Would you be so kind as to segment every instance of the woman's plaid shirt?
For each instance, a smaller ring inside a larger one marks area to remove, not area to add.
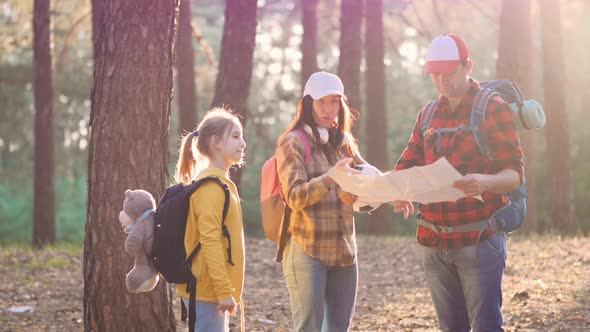
[[[424,137],[419,123],[423,109],[419,113],[407,147],[394,168],[398,170],[430,164],[443,156],[463,175],[472,173],[495,174],[505,169],[515,170],[523,181],[524,174],[524,162],[514,113],[508,108],[506,103],[499,97],[495,97],[488,103],[485,122],[481,129],[492,154],[491,161],[480,152],[472,132],[462,132],[442,133],[440,153],[436,154],[437,134],[428,134]],[[443,202],[428,204],[420,204],[419,209],[420,215],[426,220],[434,224],[444,226],[457,226],[489,219],[492,214],[508,202],[508,194],[498,194],[486,192],[482,194],[483,202],[473,198],[462,198],[455,202]],[[471,109],[480,86],[476,81],[470,80],[471,88],[454,111],[449,108],[448,100],[441,96],[431,124],[431,128],[449,128],[461,125],[470,126]],[[417,230],[417,239],[420,244],[431,247],[439,246],[447,248],[458,248],[474,244],[488,237],[492,232],[488,230],[481,234],[477,232],[438,234],[429,229],[419,226]]]
[[[349,266],[355,263],[357,251],[353,213],[353,208],[342,203],[337,195],[339,188],[336,184],[329,187],[325,184],[321,176],[327,172],[332,166],[320,148],[315,145],[310,137],[310,143],[312,150],[310,162],[306,165],[304,159],[305,152],[303,144],[295,133],[289,133],[279,145],[275,154],[280,184],[287,201],[288,206],[292,209],[290,220],[290,231],[292,237],[304,252],[326,265],[335,266]]]

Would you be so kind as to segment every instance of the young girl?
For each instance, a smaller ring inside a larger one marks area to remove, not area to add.
[[[275,155],[280,184],[290,210],[290,239],[284,249],[283,260],[283,270],[290,297],[294,331],[319,331],[323,329],[329,331],[348,331],[353,317],[357,286],[357,253],[352,205],[357,197],[342,191],[330,177],[330,170],[335,167],[351,173],[360,172],[348,167],[348,163],[362,164],[366,163],[359,155],[356,143],[351,133],[352,115],[344,99],[344,88],[340,79],[335,75],[324,72],[318,72],[311,75],[305,86],[303,98],[299,102],[298,111],[294,120],[279,140]],[[304,144],[295,130],[304,131],[311,146],[311,159],[306,161]],[[282,242],[279,247],[279,254],[283,247]]]
[[[199,242],[202,248],[193,260],[191,270],[197,280],[196,295],[196,316],[195,331],[229,331],[228,313],[235,314],[239,303],[242,308],[241,316],[242,331],[244,331],[243,305],[241,299],[244,275],[244,239],[241,207],[237,189],[227,173],[232,165],[242,166],[245,146],[241,124],[236,116],[225,109],[215,108],[208,112],[195,131],[183,137],[175,173],[175,181],[185,184],[206,177],[216,177],[229,186],[230,192],[230,200],[225,224],[229,232],[229,238],[222,235],[222,213],[225,197],[222,187],[213,182],[206,182],[193,193],[190,199],[190,207],[185,234],[184,243],[187,257]],[[179,284],[176,289],[187,309],[189,306],[189,295],[186,291],[186,284]],[[228,248],[231,248],[232,265],[228,260]]]

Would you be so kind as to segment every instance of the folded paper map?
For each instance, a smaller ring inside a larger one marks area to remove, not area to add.
[[[397,200],[407,200],[426,204],[444,201],[455,201],[466,196],[462,191],[455,188],[451,184],[463,177],[448,161],[444,156],[432,164],[424,166],[419,166],[384,174],[353,174],[337,169],[332,169],[329,174],[338,184],[342,190],[358,196],[358,200],[369,205],[391,202]],[[480,195],[473,198],[483,201]]]

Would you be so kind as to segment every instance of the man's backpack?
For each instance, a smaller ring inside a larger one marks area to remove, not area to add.
[[[285,236],[288,229],[288,223],[284,221],[288,219],[289,211],[283,191],[281,190],[275,156],[273,155],[263,164],[261,175],[261,191],[260,196],[263,227],[266,238],[275,242],[281,245],[281,239]],[[305,163],[308,164],[311,159],[311,148],[309,140],[306,133],[301,128],[294,131],[299,137],[304,147],[305,153]]]
[[[544,112],[540,104],[534,100],[524,100],[519,88],[513,83],[507,80],[500,79],[479,84],[481,88],[477,94],[472,108],[471,115],[470,127],[461,126],[452,128],[430,128],[430,124],[437,107],[438,101],[433,101],[425,107],[420,119],[420,127],[424,136],[431,129],[437,136],[437,153],[440,152],[441,134],[456,131],[471,131],[482,154],[491,159],[491,152],[489,146],[481,132],[481,126],[485,120],[485,114],[489,101],[495,96],[501,97],[515,113],[518,120],[516,125],[519,130],[539,129],[544,127],[546,120]],[[509,203],[494,213],[490,220],[480,221],[482,229],[489,228],[493,230],[509,233],[521,227],[524,222],[527,210],[526,197],[526,183],[524,180],[521,186],[508,194],[510,199]]]
[[[225,222],[229,206],[229,199],[230,195],[228,186],[216,177],[206,177],[188,185],[178,184],[168,187],[159,203],[155,213],[154,234],[154,240],[151,258],[157,270],[168,282],[178,284],[187,283],[187,291],[190,295],[188,313],[190,331],[194,331],[196,291],[196,279],[191,272],[191,266],[193,259],[202,248],[199,242],[187,258],[184,243],[186,224],[190,206],[190,197],[203,183],[212,181],[220,185],[224,189],[225,197],[222,215],[222,230],[224,237],[228,238],[229,245],[228,252],[229,262],[233,265],[231,253],[231,240]],[[182,310],[182,320],[186,322],[187,314],[187,309],[181,300]]]

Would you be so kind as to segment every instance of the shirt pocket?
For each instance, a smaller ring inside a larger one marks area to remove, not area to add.
[[[446,145],[445,149],[445,154],[450,163],[462,174],[475,173],[480,173],[483,169],[484,163],[482,158],[484,158],[477,144],[475,137],[471,131],[459,131],[447,134],[448,143]]]

